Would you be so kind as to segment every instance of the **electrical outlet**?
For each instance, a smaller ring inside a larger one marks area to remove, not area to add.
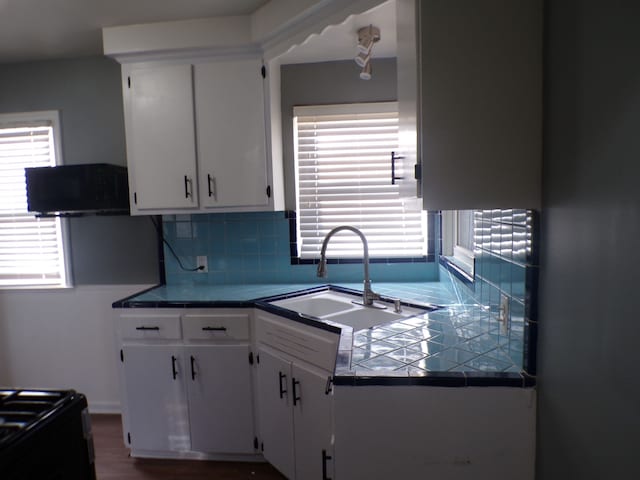
[[[204,267],[199,270],[198,269],[198,273],[207,273],[208,271],[208,260],[206,255],[202,255],[204,256],[197,256],[196,258],[197,268]]]
[[[501,324],[501,330],[503,334],[506,334],[508,329],[509,309],[510,305],[509,304],[509,298],[506,294],[501,294],[500,299],[500,303],[498,315],[498,320]]]

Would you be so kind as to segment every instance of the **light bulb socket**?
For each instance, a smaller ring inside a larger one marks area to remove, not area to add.
[[[367,51],[367,53],[359,52],[354,59],[355,63],[360,67],[365,67],[369,61],[370,59],[370,55]]]
[[[365,80],[370,80],[372,77],[372,73],[371,64],[372,63],[368,62],[363,66],[363,68],[360,74],[360,79]]]

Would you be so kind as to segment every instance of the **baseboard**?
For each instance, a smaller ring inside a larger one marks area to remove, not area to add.
[[[91,414],[121,414],[121,407],[120,402],[89,402],[89,410]]]

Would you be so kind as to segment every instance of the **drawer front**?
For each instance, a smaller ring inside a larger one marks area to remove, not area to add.
[[[249,314],[187,314],[183,316],[183,327],[185,340],[249,340]]]
[[[329,371],[334,371],[340,335],[304,325],[299,323],[263,312],[258,312],[256,319],[256,338],[258,342],[272,347],[283,352]]]
[[[166,340],[181,339],[180,316],[177,314],[121,314],[119,318],[119,329],[121,340]]]

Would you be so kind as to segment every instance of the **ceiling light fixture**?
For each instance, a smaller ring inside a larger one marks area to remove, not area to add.
[[[357,65],[362,68],[360,75],[360,79],[367,80],[371,79],[371,56],[374,43],[380,40],[380,28],[370,25],[369,26],[360,28],[357,32],[358,36],[357,54],[354,59]]]

